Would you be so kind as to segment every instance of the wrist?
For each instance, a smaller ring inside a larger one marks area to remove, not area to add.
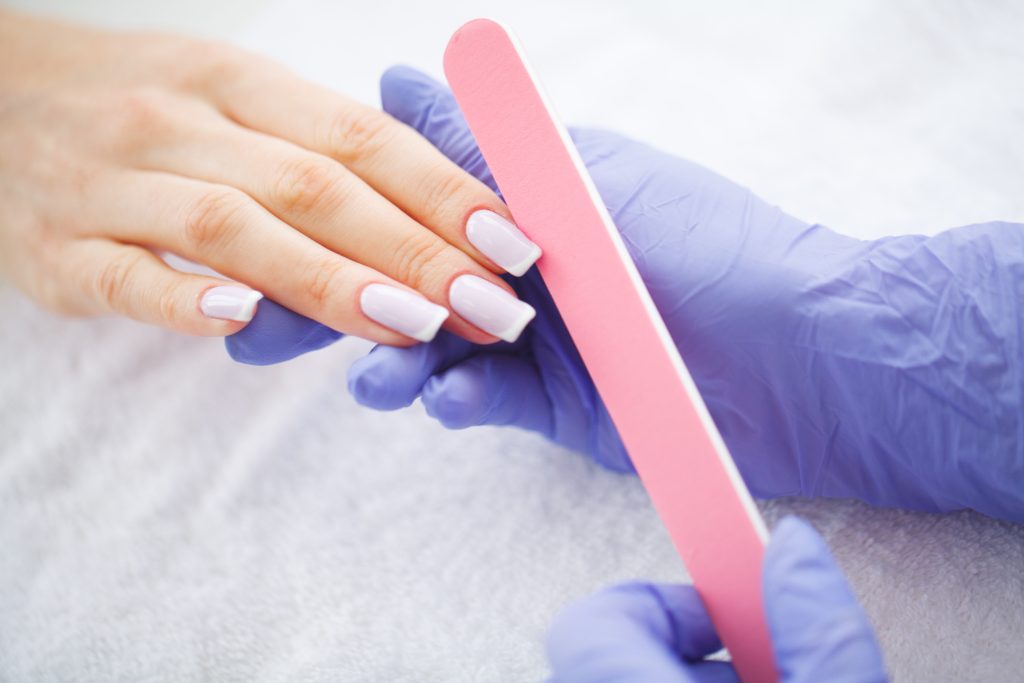
[[[872,503],[930,510],[971,508],[1000,518],[1024,518],[1024,493],[1019,474],[1024,465],[1020,395],[1024,385],[1021,366],[1022,328],[1019,293],[1024,290],[1024,226],[992,223],[949,230],[933,237],[903,236],[870,242],[841,268],[803,292],[798,303],[805,321],[794,343],[804,354],[817,399],[806,406],[830,438],[827,447],[808,455],[810,495],[855,496]]]

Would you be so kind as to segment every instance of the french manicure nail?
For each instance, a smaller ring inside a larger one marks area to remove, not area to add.
[[[540,248],[530,240],[512,223],[493,211],[479,210],[471,214],[467,220],[466,229],[467,238],[478,250],[512,275],[522,276],[542,254]]]
[[[449,301],[452,307],[458,314],[477,327],[507,342],[514,342],[536,313],[532,307],[511,295],[505,290],[475,275],[466,274],[458,277],[452,283],[449,290]]]
[[[257,302],[263,298],[263,294],[258,291],[242,287],[232,286],[218,286],[206,290],[201,297],[200,308],[205,316],[212,318],[243,322],[251,321],[255,313]]]
[[[360,305],[365,315],[384,326],[422,342],[428,342],[432,340],[449,314],[446,308],[439,306],[416,294],[389,285],[374,283],[364,287],[360,295]]]

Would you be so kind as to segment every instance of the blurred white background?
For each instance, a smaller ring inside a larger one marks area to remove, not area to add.
[[[217,341],[181,338],[114,319],[71,323],[38,311],[8,288],[0,285],[0,357],[0,544],[0,680],[294,680],[537,681],[545,672],[541,643],[545,627],[562,603],[607,583],[628,578],[679,579],[685,577],[637,481],[609,474],[528,434],[497,430],[446,433],[415,408],[381,415],[356,407],[344,390],[344,369],[367,345],[353,340],[281,367],[258,369],[232,365]],[[560,113],[570,123],[615,128],[710,166],[801,217],[862,237],[926,231],[993,219],[1024,220],[1024,6],[1008,2],[715,2],[327,2],[174,2],[18,0],[9,6],[122,28],[160,28],[234,41],[278,58],[306,75],[375,104],[380,72],[399,62],[439,75],[442,50],[450,33],[469,17],[493,15],[517,30]],[[1024,529],[971,514],[916,515],[833,501],[776,501],[762,506],[770,521],[787,510],[806,515],[825,533],[877,627],[896,681],[1015,680],[1024,666]]]

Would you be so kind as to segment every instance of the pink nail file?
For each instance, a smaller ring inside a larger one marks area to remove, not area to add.
[[[456,98],[518,226],[544,251],[537,265],[646,488],[745,683],[776,681],[777,675],[763,609],[760,571],[768,532],[656,308],[565,128],[556,120],[514,37],[501,25],[485,18],[464,24],[451,38],[444,57],[445,72]]]

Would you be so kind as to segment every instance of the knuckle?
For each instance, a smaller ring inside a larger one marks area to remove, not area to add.
[[[185,89],[202,89],[215,86],[219,83],[229,83],[242,72],[247,61],[252,61],[251,57],[240,48],[214,41],[173,36],[169,38],[163,36],[156,46],[148,46],[154,57],[174,84]]]
[[[286,212],[305,215],[318,208],[329,210],[335,208],[341,194],[343,182],[333,163],[328,160],[310,156],[287,161],[279,174],[275,194],[276,203]]]
[[[420,289],[441,271],[443,256],[447,250],[447,245],[433,234],[425,231],[416,231],[411,234],[400,243],[393,256],[392,272],[397,279],[416,288]]]
[[[99,269],[96,277],[95,290],[100,301],[111,310],[115,312],[121,312],[125,309],[125,305],[135,272],[143,258],[142,254],[130,253],[113,258]]]
[[[220,89],[243,83],[258,75],[281,70],[272,60],[241,48],[216,41],[190,41],[185,47],[184,62],[194,66],[186,75],[188,85],[208,89]]]
[[[241,229],[242,223],[241,216],[246,206],[245,198],[239,192],[226,188],[217,188],[205,192],[196,200],[187,213],[183,227],[185,244],[192,253],[204,253],[223,243],[230,242]]]
[[[305,285],[305,292],[308,299],[319,309],[324,309],[341,288],[341,282],[344,264],[334,258],[323,258],[310,269]]]
[[[326,136],[326,146],[331,156],[344,163],[371,155],[387,143],[391,122],[386,116],[371,108],[360,105],[355,105],[341,110],[329,120]]]
[[[91,161],[71,163],[65,165],[62,170],[64,174],[67,189],[70,194],[76,200],[84,203],[95,190],[99,188],[103,178],[103,168],[96,163]]]
[[[161,292],[157,298],[157,312],[160,320],[167,326],[172,328],[178,327],[184,317],[182,309],[179,305],[180,297],[180,292],[175,289],[169,289]]]
[[[170,96],[156,88],[146,87],[127,91],[114,101],[114,105],[116,109],[114,120],[118,122],[120,131],[139,135],[151,135],[167,130],[170,126],[170,113],[171,107]]]
[[[458,220],[461,216],[462,211],[468,206],[471,194],[470,185],[466,177],[460,172],[453,172],[440,168],[434,173],[429,173],[425,175],[420,195],[425,200],[425,204],[435,217],[456,217],[451,220]]]
[[[199,296],[191,286],[183,281],[179,281],[166,288],[161,289],[156,298],[156,308],[160,320],[166,327],[179,330],[187,328],[190,319],[199,314]]]
[[[254,56],[247,53],[240,49],[217,41],[198,40],[184,45],[191,63],[195,64],[205,73],[213,77],[229,77],[242,71],[248,62],[255,61]]]

